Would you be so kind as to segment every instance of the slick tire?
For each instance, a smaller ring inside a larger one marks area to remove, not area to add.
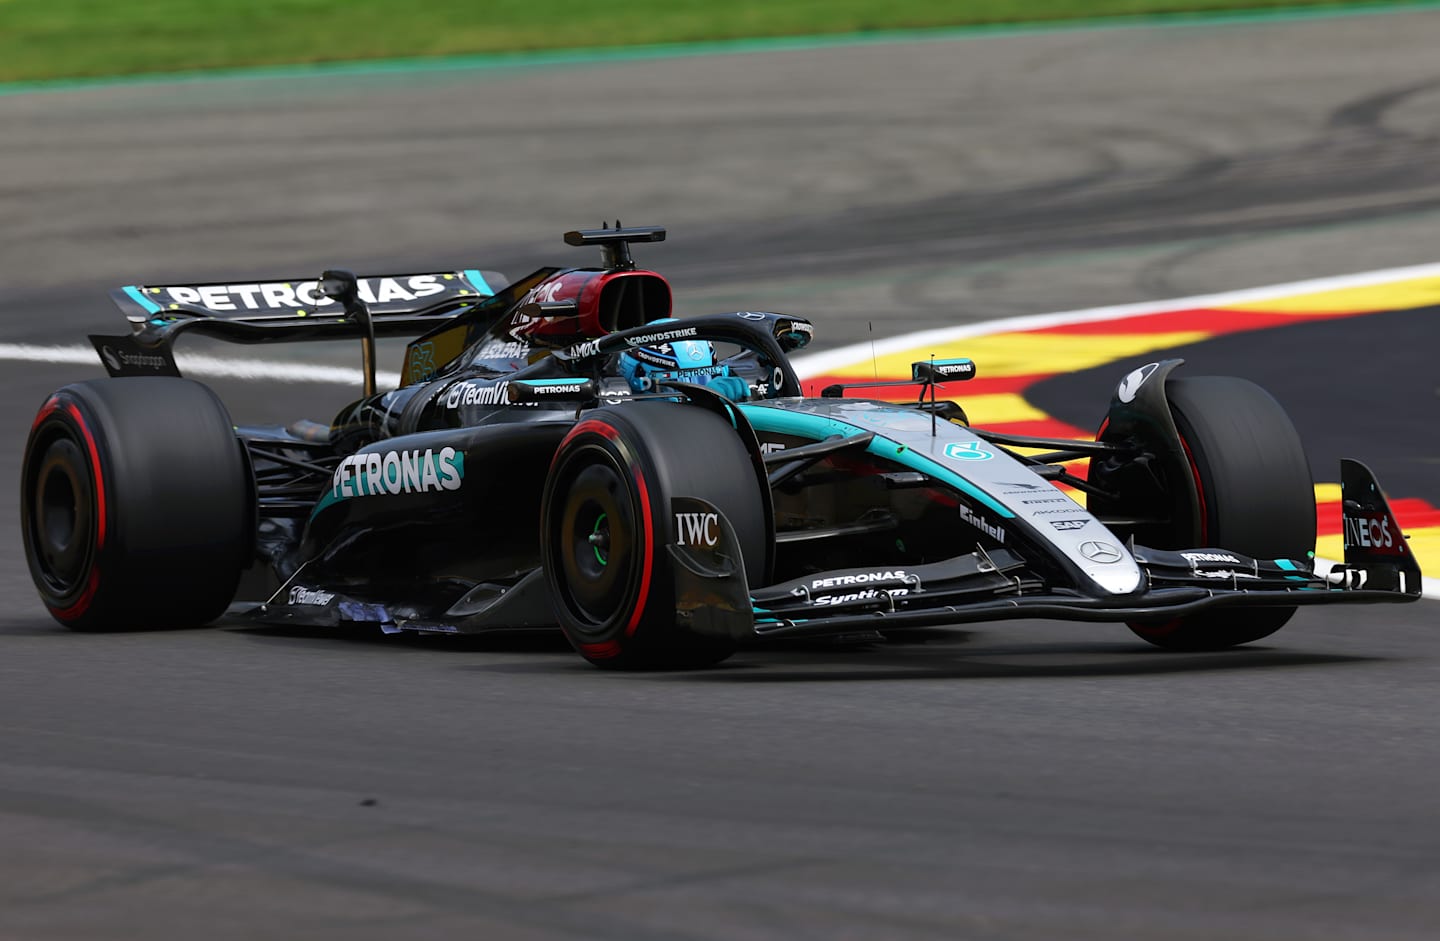
[[[1306,559],[1313,551],[1317,535],[1313,482],[1302,442],[1284,408],[1260,386],[1236,377],[1187,377],[1170,379],[1166,391],[1199,497],[1200,546],[1230,549],[1258,559]],[[1293,615],[1295,607],[1219,608],[1161,623],[1130,623],[1133,632],[1155,646],[1176,650],[1219,650],[1255,641],[1278,631]],[[1179,543],[1159,548],[1190,548]]]
[[[752,459],[733,427],[717,414],[696,406],[667,402],[638,402],[591,412],[575,426],[557,450],[547,478],[542,505],[542,562],[558,621],[568,640],[586,659],[600,668],[626,670],[691,669],[711,666],[732,655],[734,642],[689,630],[677,616],[669,519],[672,496],[696,497],[714,505],[730,523],[738,539],[749,584],[761,583],[770,533]]]
[[[88,381],[66,386],[47,398],[33,423],[22,464],[21,520],[23,541],[32,578],[49,613],[65,627],[85,631],[193,627],[215,620],[230,603],[250,554],[254,523],[251,473],[225,407],[208,387],[180,378],[148,377]]]

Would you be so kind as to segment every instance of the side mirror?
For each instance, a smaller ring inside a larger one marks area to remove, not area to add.
[[[811,341],[814,333],[814,326],[807,321],[794,320],[788,322],[780,321],[776,323],[776,338],[783,351],[788,353],[807,347]]]
[[[912,363],[912,382],[940,383],[971,380],[977,374],[974,362],[967,358],[957,358],[916,362]]]
[[[320,277],[319,288],[320,293],[327,297],[340,302],[348,314],[358,305],[358,279],[354,273],[341,269],[325,270]]]

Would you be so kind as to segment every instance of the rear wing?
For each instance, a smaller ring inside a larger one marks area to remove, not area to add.
[[[132,332],[122,336],[94,335],[89,337],[110,376],[179,375],[172,352],[174,341],[182,334],[193,333],[244,344],[361,338],[380,336],[415,336],[431,330],[478,306],[489,310],[506,311],[536,280],[556,270],[545,268],[511,285],[499,272],[476,269],[356,278],[358,295],[369,312],[365,324],[348,315],[343,304],[320,292],[319,279],[241,283],[212,283],[164,286],[131,284],[111,291],[110,296],[131,323]]]
[[[202,317],[251,323],[306,318],[345,318],[340,303],[319,293],[317,280],[299,280],[243,283],[214,283],[167,286],[131,285],[111,290],[111,298],[133,324],[144,325],[179,317]],[[498,272],[468,269],[459,271],[380,276],[359,278],[359,294],[378,322],[386,317],[403,316],[476,301],[494,295],[506,282]]]

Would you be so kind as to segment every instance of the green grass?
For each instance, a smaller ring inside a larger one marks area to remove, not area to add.
[[[1007,23],[1099,17],[1308,6],[1394,5],[1383,0],[1131,0],[0,0],[0,82],[368,59],[580,48]]]

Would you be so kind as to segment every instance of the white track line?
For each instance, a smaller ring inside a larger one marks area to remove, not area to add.
[[[872,361],[873,357],[1000,333],[1120,319],[1139,315],[1197,308],[1229,306],[1290,296],[1369,286],[1398,281],[1440,276],[1440,264],[1427,264],[1282,284],[1265,287],[1160,301],[1151,301],[1036,315],[1027,315],[917,332],[870,342],[866,341],[791,359],[802,378],[824,375],[843,368]],[[1423,593],[1428,598],[1440,599],[1440,578],[1422,578]],[[1327,573],[1334,560],[1316,559],[1316,570]]]
[[[1159,301],[1150,301],[1045,314],[1019,316],[924,331],[873,341],[874,356],[900,352],[921,346],[1014,331],[1119,319],[1133,316],[1194,308],[1228,306],[1289,296],[1376,285],[1390,282],[1440,276],[1440,264],[1427,264],[1282,284],[1250,289]],[[822,375],[842,367],[869,361],[872,356],[872,342],[863,342],[791,359],[797,371],[807,376]]]
[[[310,382],[362,386],[363,372],[358,368],[222,357],[176,351],[177,364],[186,375],[220,378],[252,379],[288,382]],[[0,360],[86,365],[101,368],[98,356],[91,347],[0,343]],[[399,372],[377,372],[377,384],[382,387],[396,387],[400,381]]]

